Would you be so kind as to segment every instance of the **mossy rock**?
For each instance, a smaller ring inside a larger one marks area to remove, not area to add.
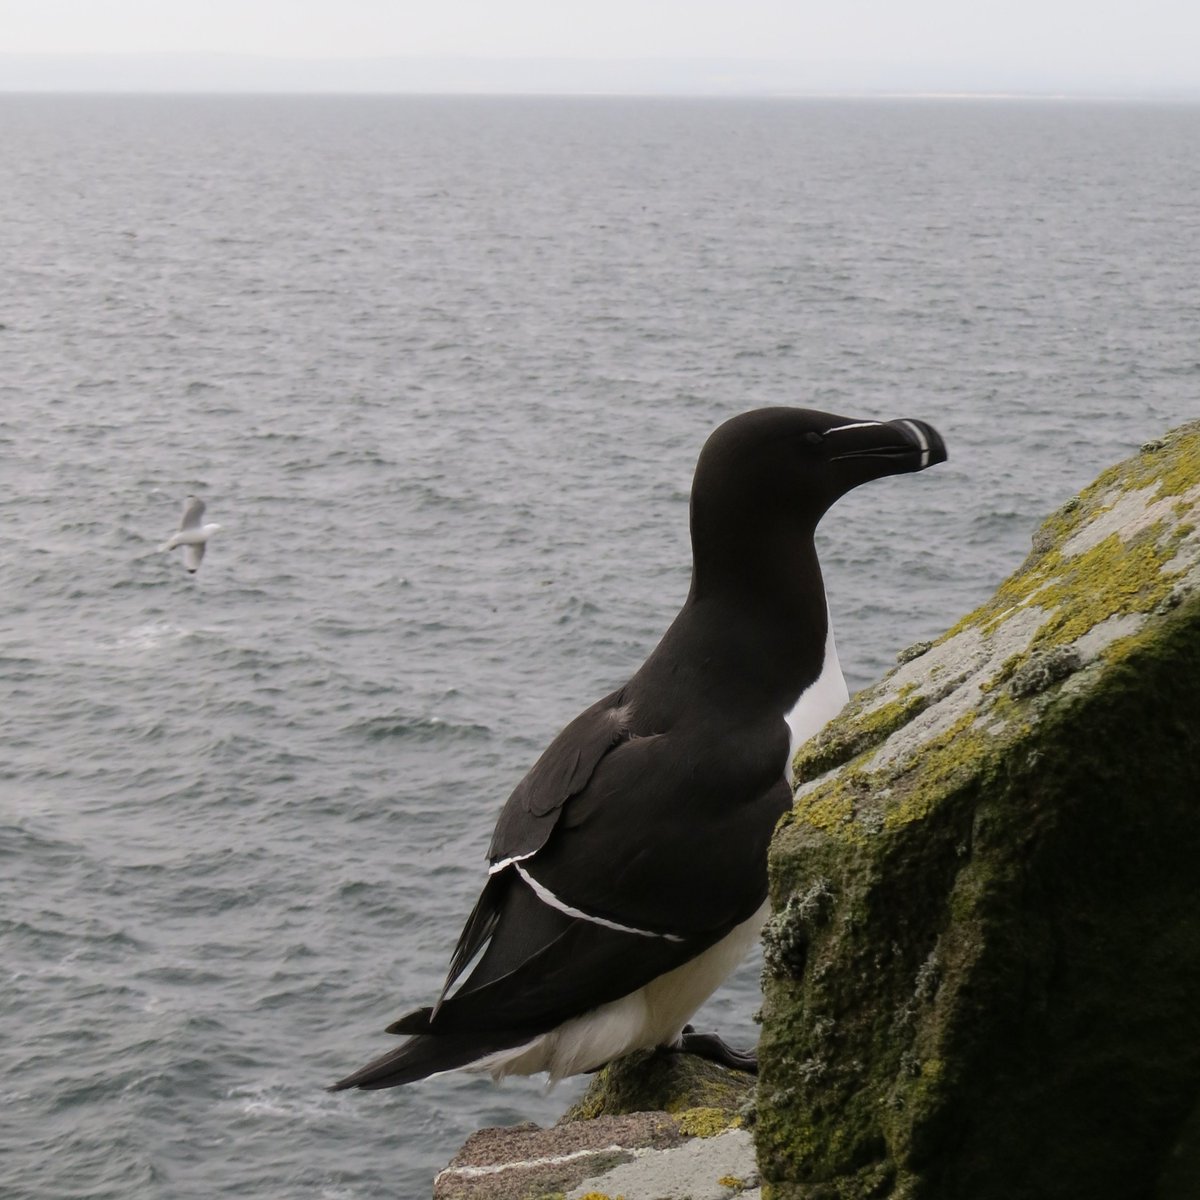
[[[1200,424],[1194,422],[1110,470],[1042,527],[1028,560],[985,605],[854,700],[836,721],[797,755],[797,802],[778,829],[770,857],[773,915],[765,931],[765,995],[756,1140],[767,1195],[777,1200],[1143,1200],[1183,1200],[1200,1195],[1200,1078]]]
[[[640,1112],[666,1112],[676,1117],[682,1131],[692,1136],[711,1136],[740,1121],[740,1115],[753,1095],[755,1078],[689,1054],[644,1050],[619,1059],[597,1072],[585,1095],[563,1116],[560,1123]]]

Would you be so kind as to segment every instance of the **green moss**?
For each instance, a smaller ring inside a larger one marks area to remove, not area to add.
[[[735,1071],[692,1055],[660,1051],[640,1051],[611,1063],[596,1074],[583,1097],[565,1113],[560,1123],[638,1112],[664,1111],[675,1115],[690,1111],[720,1111],[726,1115],[726,1125],[730,1125],[753,1093],[754,1077],[743,1072]]]
[[[1000,687],[1010,679],[1027,660],[1027,653],[1013,654],[1002,664],[995,675],[981,683],[981,691],[985,696]]]
[[[915,684],[909,683],[902,688],[894,699],[867,708],[865,694],[862,702],[853,701],[846,718],[826,733],[809,740],[799,750],[794,762],[794,778],[798,785],[811,781],[884,741],[891,733],[912,721],[929,703],[928,697],[918,692]]]
[[[899,762],[893,769],[869,774],[865,769],[875,747],[861,753],[858,759],[798,799],[794,808],[780,825],[805,825],[847,845],[863,845],[881,829],[891,829],[924,817],[941,792],[960,777],[976,770],[981,759],[993,750],[993,737],[976,727],[977,714],[968,712],[921,746],[922,769],[918,782],[908,778],[908,762]]]
[[[975,728],[977,714],[971,712],[965,714],[942,733],[922,746],[922,769],[919,783],[908,778],[897,799],[888,804],[884,817],[884,828],[891,829],[924,818],[943,793],[977,772],[995,748],[993,738]]]
[[[819,789],[799,802],[788,819],[851,840],[861,840],[859,832],[853,827],[854,805],[852,772],[844,772],[844,779],[839,777],[839,786]]]

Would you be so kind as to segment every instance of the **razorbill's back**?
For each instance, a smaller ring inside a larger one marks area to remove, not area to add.
[[[206,508],[205,502],[190,494],[185,501],[179,529],[160,547],[160,551],[170,551],[180,546],[184,547],[184,566],[192,575],[197,571],[204,556],[208,539],[223,527],[216,523],[200,524]]]
[[[716,1038],[692,1033],[687,1020],[742,958],[757,935],[767,908],[767,848],[777,820],[790,807],[790,752],[837,712],[848,697],[833,644],[813,533],[823,513],[848,490],[881,476],[918,471],[947,458],[942,438],[924,422],[856,420],[804,409],[766,408],[735,416],[711,434],[698,460],[691,497],[692,579],[686,602],[658,645],[628,683],[581,713],[558,734],[507,800],[491,838],[489,876],[453,953],[437,1003],[402,1016],[387,1029],[408,1040],[332,1087],[385,1088],[460,1067],[488,1071],[494,1076],[548,1072],[552,1080],[591,1070],[634,1049],[673,1045],[752,1067],[753,1056],[738,1056]]]

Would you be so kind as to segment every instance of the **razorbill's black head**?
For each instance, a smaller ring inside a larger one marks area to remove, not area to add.
[[[695,581],[699,587],[739,587],[747,579],[752,586],[766,588],[785,559],[808,548],[819,520],[835,501],[860,484],[885,476],[917,471],[946,460],[945,446],[937,432],[925,422],[909,419],[889,421],[858,420],[813,410],[778,407],[750,411],[724,422],[708,439],[698,460],[691,499],[691,520]]]
[[[710,1054],[732,1054],[718,1039],[693,1034],[686,1022],[753,943],[766,911],[766,854],[773,827],[790,804],[789,751],[836,713],[846,699],[812,535],[822,515],[846,491],[881,476],[921,470],[947,458],[942,439],[924,422],[859,420],[803,409],[767,408],[737,416],[716,429],[700,453],[692,493],[693,578],[688,598],[660,642],[628,682],[584,711],[561,731],[510,795],[492,835],[488,880],[458,940],[440,998],[388,1026],[407,1041],[333,1086],[383,1089],[456,1068],[561,1077],[591,1070],[634,1049],[671,1045]]]

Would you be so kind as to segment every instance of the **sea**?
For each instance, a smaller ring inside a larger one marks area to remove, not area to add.
[[[584,1086],[448,1075],[385,1093],[327,1093],[324,1086],[394,1044],[383,1026],[438,994],[454,940],[484,878],[490,828],[507,795],[558,728],[640,665],[689,587],[688,493],[696,456],[711,429],[736,412],[770,403],[813,407],[852,418],[920,417],[941,430],[950,462],[922,474],[878,481],[846,497],[823,521],[819,542],[842,663],[852,690],[878,679],[906,646],[942,633],[1021,563],[1038,523],[1110,465],[1200,410],[1200,105],[1004,99],[781,99],[4,95],[0,96],[0,1175],[13,1200],[275,1197],[311,1200],[418,1200],[467,1135],[482,1125],[554,1122]],[[696,1021],[748,1046],[756,1037],[759,963],[752,957]],[[220,527],[196,576],[160,548],[191,493]]]

